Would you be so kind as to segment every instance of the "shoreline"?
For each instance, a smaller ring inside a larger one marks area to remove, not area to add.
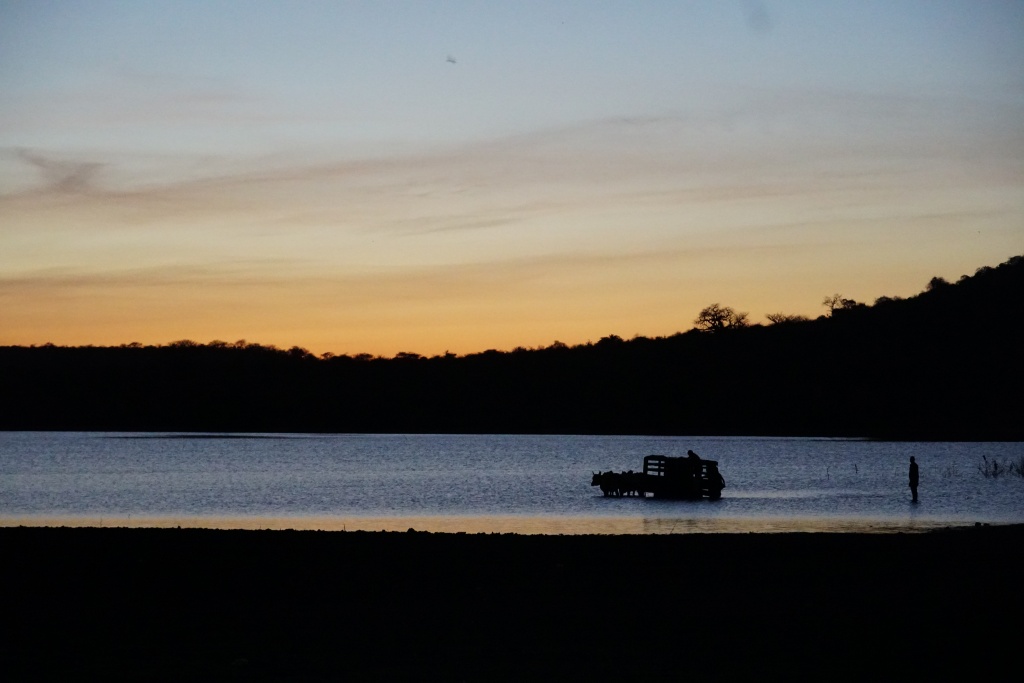
[[[96,677],[108,680],[420,680],[430,678],[465,680],[582,679],[617,675],[629,679],[690,676],[845,680],[952,675],[1005,677],[1014,668],[1023,600],[1018,579],[1024,563],[1024,525],[998,525],[895,534],[821,533],[625,535],[540,535],[404,532],[232,531],[204,529],[0,527],[0,580],[7,589],[1,656],[12,681]]]
[[[826,517],[822,516],[790,517],[643,517],[620,515],[585,516],[479,515],[364,516],[354,515],[257,516],[93,515],[0,515],[0,528],[21,527],[124,528],[177,528],[222,530],[333,531],[382,531],[389,532],[413,530],[434,533],[549,535],[644,535],[762,533],[768,534],[787,533],[922,533],[936,530],[980,526],[1010,526],[1024,523],[1016,521],[958,520],[935,518]]]

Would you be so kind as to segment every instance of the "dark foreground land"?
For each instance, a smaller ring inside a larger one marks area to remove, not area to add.
[[[404,533],[28,528],[0,528],[0,585],[3,589],[0,667],[4,680],[325,680],[664,679],[908,680],[936,678],[1020,680],[1023,527],[982,527],[915,535],[800,534],[644,536],[535,536]]]

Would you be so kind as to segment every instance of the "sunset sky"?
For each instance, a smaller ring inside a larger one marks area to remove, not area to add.
[[[749,313],[753,323],[774,312],[818,316],[824,296],[835,293],[862,301],[917,294],[936,275],[952,280],[1024,252],[1024,0],[705,1],[199,2],[0,1],[0,345],[240,340],[342,354],[453,353],[670,334],[690,328],[699,309],[715,301]]]

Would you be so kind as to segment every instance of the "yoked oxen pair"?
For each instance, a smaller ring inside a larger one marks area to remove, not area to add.
[[[593,473],[591,485],[600,487],[604,496],[613,496],[617,497],[638,495],[642,497],[646,495],[645,483],[647,478],[645,474],[631,471],[618,473],[611,471],[606,472],[597,472]]]

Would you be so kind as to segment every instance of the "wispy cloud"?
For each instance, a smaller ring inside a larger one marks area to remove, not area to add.
[[[20,149],[15,152],[21,160],[27,163],[39,172],[43,180],[43,185],[35,190],[39,193],[72,194],[81,194],[95,190],[94,179],[97,171],[102,168],[105,164],[101,162],[89,161],[84,162],[57,159],[32,150]]]
[[[1019,224],[1024,205],[1024,139],[1004,109],[978,122],[972,102],[955,101],[947,108],[916,98],[858,98],[848,93],[782,98],[753,96],[728,111],[611,119],[452,146],[413,149],[403,154],[355,157],[330,149],[250,156],[136,156],[123,150],[7,149],[1,163],[35,179],[31,186],[0,195],[0,292],[9,329],[40,330],[85,310],[123,330],[142,320],[169,338],[204,335],[172,328],[193,325],[211,338],[233,336],[217,327],[228,326],[240,336],[278,342],[298,328],[322,351],[382,350],[384,331],[404,323],[434,330],[430,348],[471,350],[519,327],[525,344],[633,333],[659,334],[686,328],[679,314],[718,299],[758,316],[770,309],[812,314],[823,291],[841,288],[881,254],[896,264],[924,251],[978,266],[1019,251]],[[932,274],[959,276],[928,264],[954,262],[934,257],[915,270],[904,266],[866,295],[844,290],[850,296],[914,293]],[[465,347],[442,337],[459,331]],[[787,283],[799,279],[813,297]],[[985,240],[963,241],[968,232]]]

